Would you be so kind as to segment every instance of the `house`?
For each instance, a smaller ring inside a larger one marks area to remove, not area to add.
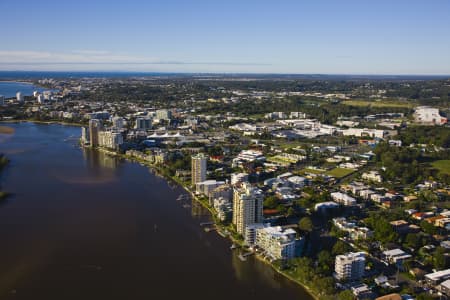
[[[390,225],[393,227],[394,231],[400,234],[403,234],[408,232],[409,230],[409,223],[404,220],[398,220],[390,222]]]
[[[398,266],[402,264],[405,260],[410,258],[413,257],[409,254],[400,249],[393,249],[391,250],[390,250],[382,252],[384,261],[390,264],[395,264]]]
[[[448,279],[450,279],[450,269],[445,269],[447,270],[444,270],[432,273],[425,275],[425,278],[429,284],[436,285]]]

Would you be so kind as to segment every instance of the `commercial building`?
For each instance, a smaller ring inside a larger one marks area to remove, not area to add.
[[[364,274],[365,264],[365,252],[351,252],[344,255],[340,255],[336,256],[335,263],[335,275],[338,280],[345,281],[347,280],[352,281],[361,279]]]
[[[417,107],[414,113],[415,122],[427,125],[442,125],[447,123],[447,118],[441,116],[439,112],[439,109],[426,106],[419,106],[421,107]]]
[[[362,128],[351,128],[347,129],[341,130],[339,131],[345,136],[353,136],[362,137],[366,136],[374,138],[378,138],[382,139],[386,136],[387,132],[383,130]]]
[[[233,224],[236,226],[237,232],[245,236],[245,232],[246,226],[251,225],[257,223],[262,223],[263,219],[263,192],[259,189],[255,187],[251,186],[251,183],[245,182],[238,186],[235,187],[233,193]]]
[[[208,157],[204,154],[200,153],[191,157],[191,173],[192,185],[195,186],[198,182],[202,182],[206,180],[206,176],[207,164]]]

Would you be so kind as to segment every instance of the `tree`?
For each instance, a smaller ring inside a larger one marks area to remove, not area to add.
[[[303,231],[309,233],[313,230],[313,225],[312,220],[308,217],[304,217],[299,221],[298,226],[301,231]]]
[[[436,269],[442,269],[446,268],[447,263],[446,262],[445,249],[442,247],[437,247],[437,248],[434,253],[433,258],[433,263]]]
[[[289,207],[287,211],[287,215],[290,217],[295,215],[295,210],[291,207]]]
[[[345,290],[341,292],[338,295],[338,300],[353,300],[355,298],[353,294],[350,290]]]
[[[425,233],[432,235],[436,234],[437,230],[435,226],[434,226],[428,222],[424,220],[420,223],[420,226]]]
[[[269,196],[265,198],[263,205],[266,208],[273,209],[277,207],[279,203],[278,204],[278,199],[274,196]]]
[[[344,242],[340,240],[338,240],[334,245],[332,249],[332,254],[336,256],[336,255],[340,255],[346,253],[350,251],[350,247]]]
[[[319,252],[318,257],[318,266],[320,270],[320,272],[324,274],[330,274],[332,269],[331,266],[333,262],[333,258],[330,252],[326,250],[323,250]]]
[[[421,242],[419,237],[417,234],[409,233],[408,233],[405,239],[405,245],[411,248],[416,249],[420,248],[421,244]]]

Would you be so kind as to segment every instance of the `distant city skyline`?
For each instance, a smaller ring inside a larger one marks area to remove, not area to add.
[[[450,2],[445,0],[425,1],[412,0],[346,1],[319,0],[315,1],[253,1],[208,1],[204,0],[190,1],[174,0],[145,2],[134,0],[117,3],[104,0],[59,2],[49,1],[4,0],[0,2],[3,28],[0,45],[0,70],[61,71],[121,71],[154,72],[234,73],[349,74],[400,75],[450,75]]]

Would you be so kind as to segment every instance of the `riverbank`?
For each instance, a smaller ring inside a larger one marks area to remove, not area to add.
[[[153,164],[145,160],[123,154],[103,148],[97,148],[97,150],[111,156],[120,158],[139,163],[148,167],[167,180],[169,180],[175,183],[185,190],[191,197],[194,200],[208,210],[217,230],[217,232],[221,237],[228,238],[233,244],[237,245],[241,248],[245,248],[244,241],[241,239],[236,238],[237,233],[233,237],[233,231],[230,231],[230,227],[220,224],[215,211],[207,202],[196,195],[185,183],[175,176],[171,176],[164,172],[164,168],[160,165]],[[300,286],[315,300],[320,300],[320,296],[315,293],[310,287],[278,268],[272,263],[263,258],[262,256],[257,253],[252,251],[257,259],[269,266],[276,272],[291,281]],[[223,235],[219,233],[229,233]],[[252,250],[246,249],[250,251]]]
[[[20,123],[27,122],[31,123],[42,124],[46,125],[55,124],[67,126],[72,126],[81,127],[86,126],[86,124],[70,122],[58,121],[43,121],[28,119],[21,119],[19,120],[0,120],[0,124],[3,123]]]
[[[5,156],[2,154],[0,154],[0,173],[9,163],[9,159]],[[9,193],[4,191],[0,191],[0,201],[5,199],[10,195]]]

